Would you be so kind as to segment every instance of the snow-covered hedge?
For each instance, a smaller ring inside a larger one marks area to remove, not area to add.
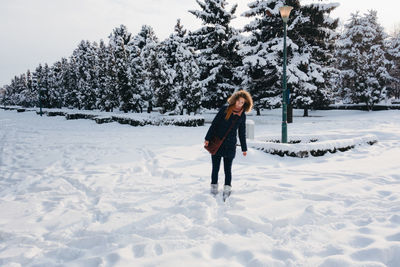
[[[371,145],[377,143],[377,137],[373,135],[365,135],[365,136],[353,138],[332,140],[319,141],[316,139],[310,139],[309,142],[305,143],[301,140],[291,140],[290,143],[286,144],[279,143],[275,141],[249,141],[249,146],[262,151],[272,154],[282,156],[300,157],[301,158],[312,156],[322,156],[329,152],[331,153],[335,153],[339,151],[343,152],[351,149],[358,145],[368,144]]]
[[[65,117],[67,120],[82,119],[93,119],[97,116],[92,114],[76,113],[67,113],[66,115],[65,113]]]
[[[1,109],[8,110],[16,110],[18,112],[24,112],[29,110],[30,111],[35,110],[31,108],[31,109],[24,108],[19,106],[0,106]]]
[[[332,104],[334,105],[331,105],[326,109],[350,110],[368,110],[367,106],[364,104]],[[390,103],[392,104],[375,104],[372,109],[373,111],[388,110],[398,110],[400,109],[400,105],[398,103],[394,102]]]
[[[171,125],[191,127],[201,126],[204,125],[204,118],[199,116],[141,116],[134,116],[130,115],[116,115],[112,116],[112,120],[118,122],[122,124],[128,124],[134,126],[154,125],[158,126],[163,125]]]
[[[64,116],[66,115],[65,112],[57,111],[48,111],[47,114],[47,116]],[[39,113],[41,112],[36,112]]]
[[[122,124],[128,124],[132,126],[137,126],[154,125],[158,126],[165,125],[172,125],[189,127],[204,126],[204,120],[203,116],[181,115],[170,116],[158,114],[138,114],[134,113],[122,114],[116,112],[114,113],[95,111],[69,110],[67,109],[42,109],[43,114],[49,116],[64,116],[67,120],[80,119],[89,119],[93,120],[98,124],[114,122],[118,122]],[[31,108],[27,109],[16,106],[10,107],[0,107],[1,108],[7,110],[17,110],[18,112],[33,111],[40,115],[40,110],[37,108]]]

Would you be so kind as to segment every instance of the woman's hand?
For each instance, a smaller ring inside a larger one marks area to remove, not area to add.
[[[209,143],[210,142],[206,140],[204,143],[204,146],[207,147]]]
[[[245,151],[243,151],[243,156],[246,156],[247,154],[247,152]]]

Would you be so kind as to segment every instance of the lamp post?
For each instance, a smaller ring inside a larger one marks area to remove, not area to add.
[[[283,77],[282,81],[283,91],[282,124],[282,138],[281,142],[283,143],[287,143],[287,102],[289,97],[287,91],[286,70],[287,53],[286,48],[286,32],[287,24],[290,13],[293,8],[294,7],[288,6],[284,6],[280,8],[280,13],[283,21],[284,31],[284,38],[283,57],[284,55],[283,62]]]
[[[41,117],[43,113],[42,110],[42,90],[40,84],[40,79],[38,79],[37,83],[39,86],[39,101],[40,111],[40,115]]]

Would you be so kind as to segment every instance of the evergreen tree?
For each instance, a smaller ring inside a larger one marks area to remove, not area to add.
[[[12,104],[10,103],[10,99],[12,91],[12,90],[10,85],[5,85],[0,91],[0,93],[1,101],[4,106]]]
[[[66,98],[67,92],[70,88],[70,65],[68,61],[68,59],[63,57],[60,62],[60,68],[61,68],[59,76],[60,82],[59,80],[60,92],[61,96],[60,97],[60,103],[61,107],[66,107]]]
[[[30,70],[27,70],[26,77],[26,92],[24,93],[26,102],[25,103],[24,105],[27,107],[32,107],[35,105],[36,97],[36,92],[34,92],[33,85],[33,75]]]
[[[397,33],[399,34],[393,36],[390,40],[388,44],[388,57],[393,63],[393,64],[390,70],[390,74],[393,78],[393,82],[392,82],[388,91],[389,98],[390,97],[395,97],[396,99],[400,99],[400,33]]]
[[[6,105],[6,99],[7,85],[6,85],[0,88],[0,104],[5,105]]]
[[[176,46],[175,59],[173,67],[176,71],[175,86],[177,87],[176,91],[178,92],[180,101],[177,108],[179,109],[181,114],[183,114],[183,109],[186,109],[188,113],[195,112],[201,107],[201,100],[205,92],[203,91],[199,81],[200,75],[200,71],[195,53],[193,48],[189,46],[188,35],[187,37],[186,32],[178,19],[175,29],[175,35],[173,35],[174,42]]]
[[[7,97],[9,100],[9,104],[12,105],[20,105],[25,102],[24,101],[23,92],[25,90],[26,86],[26,79],[25,75],[22,75],[18,76],[14,76],[14,77],[11,81],[8,91],[9,96]]]
[[[228,2],[225,0],[204,0],[204,2],[197,0],[196,1],[202,10],[194,10],[188,11],[198,18],[202,20],[203,27],[196,31],[190,34],[191,45],[199,52],[199,56],[198,60],[200,69],[200,78],[202,88],[206,93],[202,103],[204,107],[211,108],[218,108],[225,103],[227,98],[239,87],[240,81],[236,75],[235,70],[242,62],[238,54],[239,40],[239,35],[237,30],[230,26],[231,21],[235,18],[234,14],[238,5],[234,5],[229,11],[226,10]]]
[[[243,58],[243,67],[240,68],[243,78],[243,87],[251,93],[254,101],[254,108],[259,116],[261,108],[268,108],[276,106],[281,101],[282,95],[282,85],[281,81],[282,73],[282,56],[281,52],[283,47],[282,21],[279,12],[279,8],[283,6],[283,2],[278,0],[262,0],[252,2],[248,4],[249,10],[242,14],[243,16],[254,19],[244,27],[244,31],[248,36],[243,39],[243,48],[239,51]],[[288,35],[288,55],[295,44],[291,40]],[[294,11],[299,9],[299,4],[294,7]]]
[[[50,69],[47,63],[45,63],[44,68],[40,63],[39,65],[36,69],[37,76],[38,80],[37,79],[38,89],[38,99],[39,105],[43,108],[48,108],[50,107],[49,102],[49,81]]]
[[[28,106],[26,95],[26,94],[28,90],[26,74],[21,74],[20,76],[16,77],[18,79],[16,79],[15,98],[15,104],[17,105],[24,106]]]
[[[39,87],[39,81],[38,68],[41,68],[41,65],[39,65],[32,74],[32,103],[34,107],[38,107],[40,103],[40,99],[39,92],[40,92]]]
[[[109,45],[107,48],[107,60],[106,71],[107,75],[106,84],[105,89],[106,87],[106,96],[105,107],[106,111],[112,111],[120,106],[120,101],[118,89],[118,70],[116,60],[111,47]]]
[[[111,55],[110,54],[110,50],[101,38],[97,52],[97,58],[98,62],[96,72],[98,79],[98,89],[96,93],[96,108],[100,109],[100,110],[109,112],[112,107],[111,103],[113,98],[112,90],[110,90],[109,83],[110,78],[108,75],[109,64]]]
[[[132,36],[124,25],[119,26],[121,27],[116,28],[113,32],[109,37],[109,44],[115,66],[116,78],[116,89],[118,93],[119,97],[119,101],[120,105],[119,108],[125,112],[127,112],[135,109],[134,104],[132,101],[133,95],[131,83],[131,73],[129,61],[130,57],[128,46],[131,40]]]
[[[55,71],[54,66],[50,67],[49,66],[48,77],[48,85],[47,89],[48,95],[48,106],[49,108],[53,108],[57,107],[57,102],[59,101],[58,90],[56,76],[54,72]]]
[[[244,31],[249,35],[243,39],[243,47],[240,52],[243,57],[243,65],[240,69],[243,77],[243,86],[252,94],[257,114],[261,114],[259,109],[273,107],[280,103],[282,99],[283,36],[283,24],[279,10],[285,4],[293,7],[287,27],[287,53],[288,57],[287,72],[287,83],[293,102],[296,106],[306,108],[311,107],[320,107],[329,104],[331,83],[332,79],[331,74],[335,72],[331,67],[333,58],[335,31],[338,21],[329,18],[329,14],[338,4],[312,4],[301,6],[299,0],[289,0],[285,3],[281,0],[259,0],[249,4],[249,10],[242,14],[247,17],[254,17],[254,20],[244,27]]]
[[[143,113],[143,108],[145,104],[142,95],[145,95],[141,90],[143,89],[142,85],[144,84],[144,73],[143,64],[141,56],[141,49],[137,45],[134,39],[128,44],[128,46],[130,53],[129,63],[131,72],[130,72],[132,96],[131,101],[133,111]]]
[[[179,97],[179,93],[174,83],[176,72],[167,61],[167,57],[170,58],[172,54],[170,39],[168,37],[164,42],[160,43],[156,49],[156,54],[151,55],[156,57],[150,61],[153,66],[158,66],[154,69],[157,76],[153,77],[154,84],[155,88],[155,98],[157,107],[161,107],[161,113],[164,114],[164,113],[174,111],[180,101]]]
[[[62,61],[57,61],[51,68],[50,88],[49,92],[50,104],[51,107],[62,108],[64,104],[64,100],[63,102],[65,91],[65,77],[64,79],[65,73],[65,68]]]
[[[96,77],[95,73],[96,53],[95,54],[96,48],[88,41],[81,41],[77,48],[73,52],[73,59],[75,70],[75,75],[77,75],[77,83],[78,93],[76,96],[78,102],[77,106],[80,110],[81,108],[91,110],[96,107],[96,98],[95,89],[97,86],[95,77]]]
[[[161,52],[165,61],[165,66],[164,70],[166,75],[166,86],[163,87],[163,90],[159,90],[157,94],[158,100],[158,105],[163,107],[164,111],[170,111],[176,114],[183,114],[183,110],[185,109],[189,112],[194,112],[201,106],[201,93],[198,78],[199,69],[197,65],[196,58],[193,49],[190,48],[186,42],[186,32],[178,19],[175,29],[175,33],[170,35],[171,36],[161,43]]]
[[[69,60],[65,77],[66,85],[66,92],[64,96],[65,106],[69,108],[79,108],[80,110],[80,102],[79,100],[80,92],[78,88],[78,81],[80,76],[79,75],[76,57],[73,54],[69,59]]]
[[[331,104],[333,97],[333,89],[335,85],[335,79],[338,75],[338,71],[335,67],[335,43],[337,36],[336,29],[338,25],[338,19],[334,20],[329,15],[334,9],[338,7],[339,3],[314,3],[301,6],[301,13],[303,17],[308,19],[297,21],[293,28],[292,38],[296,38],[295,41],[298,46],[298,50],[293,53],[300,59],[306,59],[301,62],[298,68],[300,75],[297,75],[300,83],[292,86],[292,103],[299,108],[304,108],[306,117],[308,114],[308,108],[323,108]],[[303,73],[308,77],[302,80]]]
[[[340,58],[341,77],[343,90],[342,95],[353,103],[365,103],[369,111],[372,110],[375,104],[386,98],[386,89],[388,85],[393,79],[388,72],[390,61],[387,61],[384,41],[387,36],[384,32],[382,27],[378,24],[376,11],[370,11],[362,17],[353,13],[349,23],[345,25],[345,30],[338,43],[338,51],[337,53]]]
[[[142,100],[146,103],[144,107],[147,107],[147,112],[150,113],[153,109],[156,100],[155,97],[155,89],[160,88],[163,78],[160,63],[157,58],[158,50],[158,39],[155,34],[153,28],[147,25],[143,25],[141,30],[134,38],[132,42],[132,46],[134,46],[138,49],[140,54],[139,58],[136,58],[135,62],[141,65],[142,71],[142,76],[138,81],[138,91],[140,92]]]
[[[174,98],[174,94],[169,91],[172,83],[174,72],[173,70],[169,69],[166,63],[165,55],[161,51],[161,44],[155,43],[148,43],[143,49],[141,55],[143,64],[144,62],[145,83],[147,90],[145,90],[145,98],[148,102],[148,112],[152,111],[154,105],[162,108],[160,112],[164,113],[172,109],[176,103]]]
[[[183,114],[183,108],[190,114],[192,112],[196,113],[200,109],[201,105],[201,101],[205,94],[204,89],[201,85],[199,81],[199,76],[200,70],[196,60],[195,59],[194,51],[184,46],[178,47],[178,48],[176,55],[177,61],[178,61],[175,67],[177,76],[176,77],[176,82],[177,90],[175,90],[179,92],[179,98],[181,101],[178,105],[178,109],[180,109],[180,113]]]

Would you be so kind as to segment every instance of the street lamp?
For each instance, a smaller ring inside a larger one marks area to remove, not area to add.
[[[39,99],[40,111],[40,115],[41,117],[43,113],[42,110],[42,91],[40,87],[39,92]]]
[[[40,84],[40,79],[38,79],[37,82],[39,89],[38,87],[39,91],[39,101],[40,111],[40,115],[41,117],[43,113],[42,110],[42,92]]]
[[[283,21],[284,27],[284,38],[283,57],[284,55],[283,62],[283,78],[282,83],[283,89],[282,122],[282,138],[281,142],[283,143],[287,143],[287,106],[288,94],[287,90],[286,71],[287,52],[286,49],[286,32],[287,24],[291,10],[294,8],[290,6],[284,6],[280,8],[280,13]]]

